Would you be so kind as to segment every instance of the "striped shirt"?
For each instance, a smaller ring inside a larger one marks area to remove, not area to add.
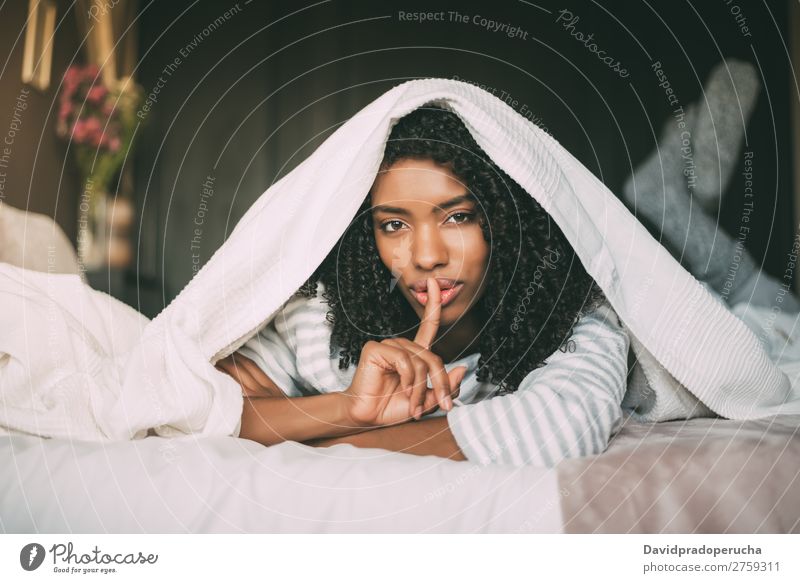
[[[466,458],[484,465],[491,464],[554,466],[564,459],[602,453],[622,423],[621,404],[626,385],[629,338],[607,300],[593,310],[583,315],[575,325],[565,351],[559,348],[545,361],[545,365],[530,372],[521,382],[516,392],[495,396],[498,386],[476,379],[479,352],[445,364],[447,370],[463,365],[467,367],[457,402],[450,412],[438,409],[424,417],[446,415],[450,430]],[[320,296],[324,285],[319,282],[317,298],[292,297],[271,321],[238,350],[253,361],[291,398],[347,390],[355,373],[355,365],[341,371],[338,365],[341,349],[331,350],[330,339],[333,325],[325,319],[329,304]]]

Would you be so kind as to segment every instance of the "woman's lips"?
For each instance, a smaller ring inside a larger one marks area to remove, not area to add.
[[[441,290],[440,293],[442,307],[448,305],[460,292],[463,287],[463,283],[458,283],[452,288]],[[428,292],[419,292],[412,290],[411,291],[413,295],[421,305],[425,306],[428,300]]]

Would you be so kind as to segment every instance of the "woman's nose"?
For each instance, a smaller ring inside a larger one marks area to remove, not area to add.
[[[444,240],[436,227],[421,227],[416,230],[412,251],[413,259],[417,267],[421,270],[431,270],[440,265],[447,264],[449,257],[447,247]]]

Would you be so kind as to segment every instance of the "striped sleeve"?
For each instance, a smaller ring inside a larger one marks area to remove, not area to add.
[[[575,326],[566,352],[558,349],[545,361],[545,365],[529,373],[520,384],[516,392],[453,408],[447,415],[448,423],[457,443],[468,460],[485,465],[493,463],[518,466],[529,465],[553,467],[566,458],[595,455],[603,452],[622,421],[621,403],[626,386],[629,339],[616,314],[607,301],[581,317]]]
[[[296,299],[289,302],[283,309],[278,312],[272,320],[238,350],[242,355],[254,361],[275,383],[287,396],[292,397],[306,396],[309,392],[308,385],[298,369],[297,348],[293,318],[294,314],[303,307],[301,299]]]

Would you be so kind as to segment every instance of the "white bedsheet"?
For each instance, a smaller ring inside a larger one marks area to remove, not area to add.
[[[328,448],[315,448],[292,442],[266,447],[251,441],[230,437],[150,437],[133,441],[92,442],[14,435],[0,437],[0,459],[5,467],[0,487],[0,530],[6,533],[36,532],[45,533],[180,533],[189,532],[222,533],[256,532],[267,533],[544,533],[561,532],[561,509],[555,470],[478,465],[429,456],[423,457],[339,444]]]

